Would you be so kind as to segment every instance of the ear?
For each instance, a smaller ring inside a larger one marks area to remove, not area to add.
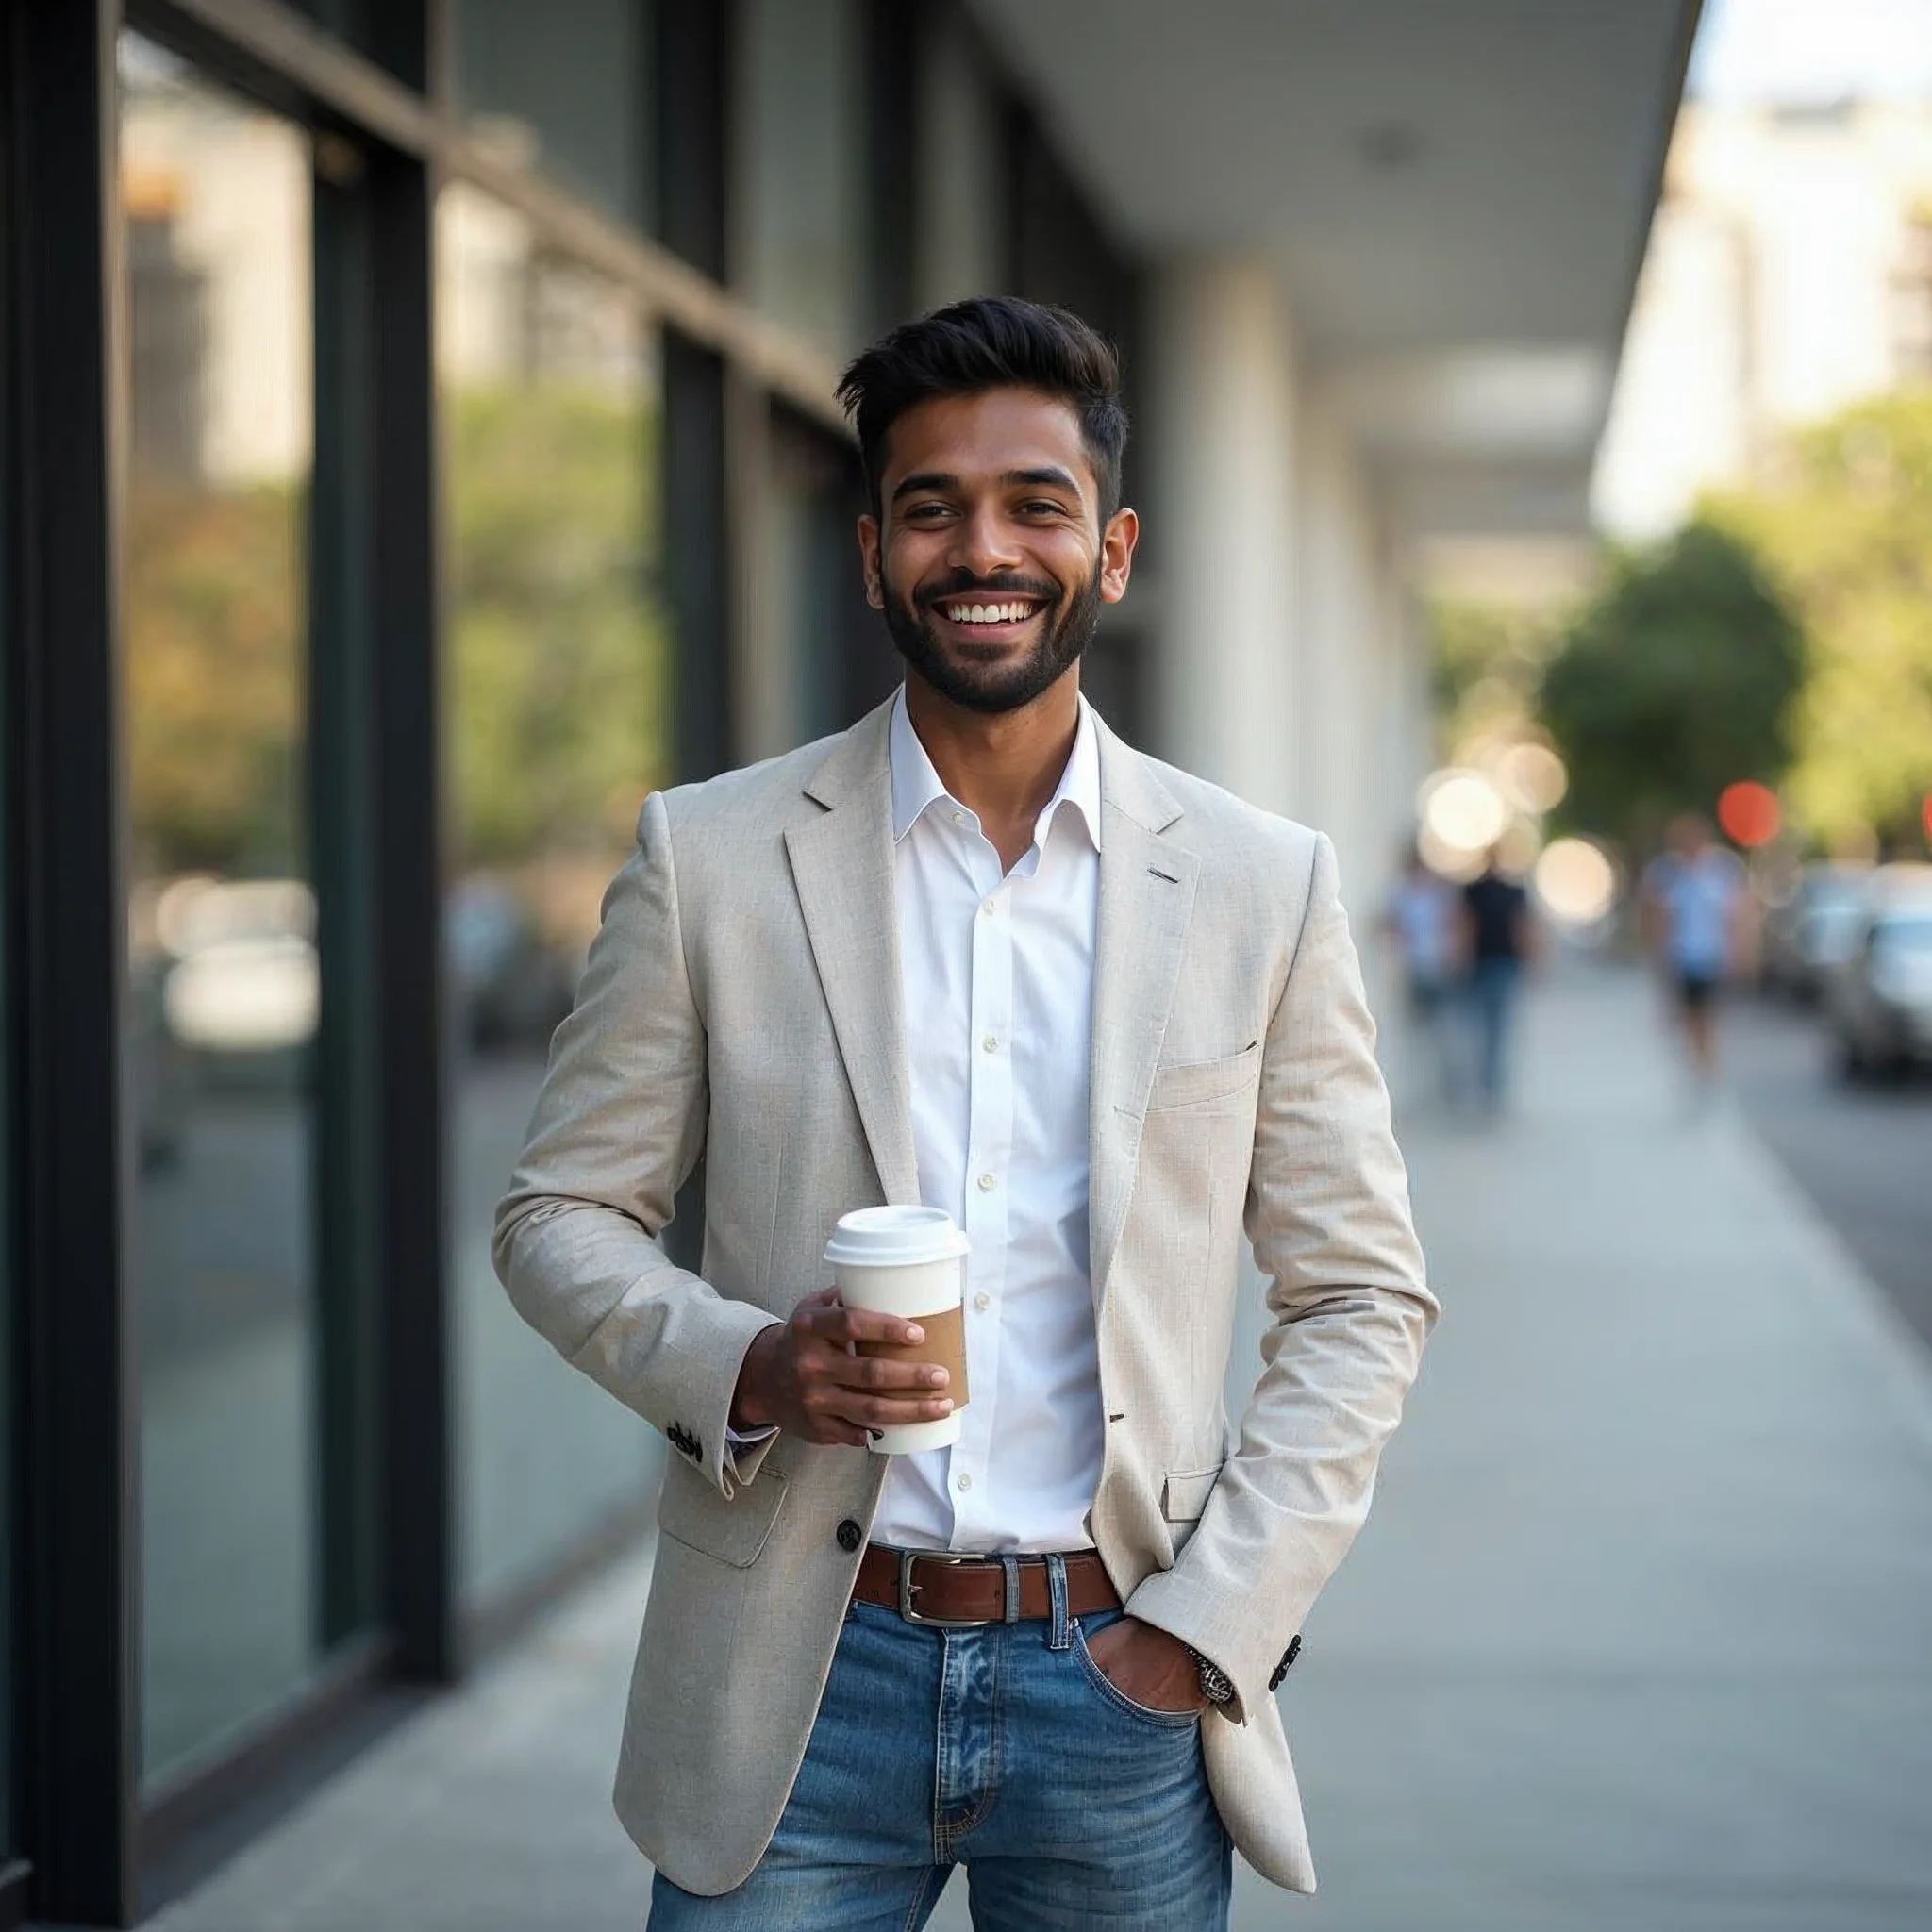
[[[882,582],[881,536],[879,522],[871,513],[865,513],[858,519],[857,534],[861,562],[862,580],[867,603],[874,609],[884,610],[884,597]]]
[[[1119,603],[1125,596],[1139,534],[1138,514],[1131,508],[1122,508],[1108,522],[1103,533],[1099,593],[1103,603]]]

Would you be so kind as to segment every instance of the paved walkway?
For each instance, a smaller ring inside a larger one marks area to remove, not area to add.
[[[1448,1308],[1363,1542],[1321,1604],[1285,1697],[1324,1884],[1312,1907],[1243,1878],[1235,1920],[1241,1932],[1305,1924],[1363,1932],[1916,1932],[1932,1921],[1932,1382],[1922,1352],[1732,1112],[1686,1116],[1634,980],[1580,975],[1539,996],[1527,1017],[1521,1111],[1489,1131],[1418,1116],[1405,1132],[1433,1274]],[[562,1610],[522,1650],[390,1740],[159,1924],[170,1932],[638,1932],[645,1884],[606,1803],[623,1685],[647,1571],[640,1557]],[[957,1883],[934,1923],[947,1932],[967,1924]]]

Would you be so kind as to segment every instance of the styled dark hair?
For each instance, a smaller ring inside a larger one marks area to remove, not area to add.
[[[1116,352],[1096,330],[1066,309],[1006,296],[970,298],[899,325],[854,360],[839,381],[837,394],[855,421],[872,507],[875,515],[881,508],[880,478],[886,438],[898,417],[934,397],[975,394],[1007,387],[1031,389],[1071,404],[1078,412],[1086,449],[1099,481],[1103,523],[1120,507],[1122,460],[1128,426]]]

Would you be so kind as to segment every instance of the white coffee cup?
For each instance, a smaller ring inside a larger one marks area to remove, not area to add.
[[[961,1411],[968,1397],[963,1330],[964,1274],[969,1244],[945,1209],[891,1206],[853,1210],[841,1218],[824,1255],[845,1307],[880,1312],[919,1323],[926,1331],[926,1341],[908,1348],[865,1347],[863,1353],[897,1359],[936,1362],[951,1371],[950,1384],[943,1391],[956,1405],[951,1414],[929,1422],[884,1428],[870,1440],[871,1450],[880,1454],[906,1454],[952,1445],[961,1438]]]

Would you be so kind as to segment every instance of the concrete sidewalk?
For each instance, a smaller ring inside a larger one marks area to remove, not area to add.
[[[1920,1351],[1732,1112],[1687,1118],[1634,979],[1575,977],[1538,996],[1527,1015],[1519,1113],[1489,1130],[1418,1116],[1404,1131],[1433,1274],[1447,1310],[1362,1544],[1322,1601],[1284,1695],[1324,1883],[1318,1901],[1293,1901],[1243,1875],[1235,1922],[1243,1932],[1305,1924],[1352,1932],[1917,1932],[1932,1911],[1932,1382]],[[159,1924],[172,1932],[638,1931],[646,1880],[607,1807],[622,1693],[647,1571],[641,1557],[600,1582],[470,1688],[392,1737]],[[933,1924],[965,1926],[963,1885],[956,1881]]]

